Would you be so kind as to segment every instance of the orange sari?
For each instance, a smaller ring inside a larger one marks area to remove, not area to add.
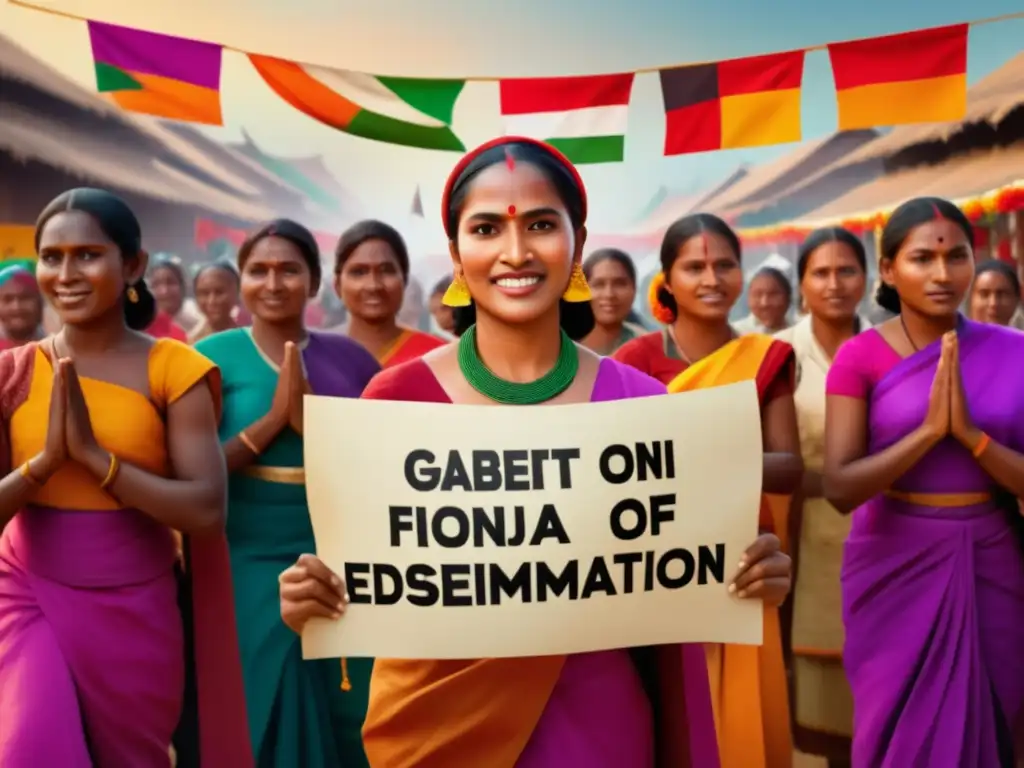
[[[382,768],[513,768],[538,724],[566,664],[566,655],[534,657],[466,660],[376,660],[370,683],[369,705],[363,729],[363,742],[370,765]],[[656,768],[719,768],[711,733],[712,715],[708,707],[699,647],[667,645],[645,649],[644,663],[658,680],[656,697],[652,695],[655,713]],[[365,399],[416,402],[452,403],[427,365],[420,361],[378,373],[361,396]]]
[[[708,669],[722,768],[787,768],[792,765],[793,748],[790,722],[787,680],[782,649],[782,635],[778,609],[765,607],[763,646],[723,645],[706,645]],[[733,340],[711,355],[689,366],[668,385],[669,394],[731,384],[754,379],[763,407],[766,393],[787,376],[791,385],[794,374],[794,352],[790,345],[761,334],[750,334]],[[775,532],[781,538],[784,550],[790,497],[765,494],[762,498],[760,528]]]

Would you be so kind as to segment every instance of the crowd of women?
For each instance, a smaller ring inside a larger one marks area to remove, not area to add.
[[[411,269],[400,233],[378,221],[361,222],[340,236],[329,275],[312,233],[294,221],[274,220],[249,235],[233,263],[217,262],[188,275],[175,260],[148,258],[138,220],[122,200],[102,190],[74,189],[59,196],[38,216],[36,273],[14,266],[0,273],[0,645],[0,767],[374,768],[784,768],[797,749],[856,768],[1003,768],[1024,754],[1024,537],[1024,334],[1008,326],[1020,302],[1020,278],[999,261],[975,265],[972,225],[954,204],[938,198],[910,199],[891,214],[880,242],[878,303],[890,314],[874,326],[859,312],[867,286],[867,255],[860,239],[837,227],[812,232],[799,250],[796,287],[781,272],[762,270],[747,287],[752,317],[732,324],[729,315],[744,289],[741,241],[725,222],[709,213],[686,216],[668,227],[648,297],[656,332],[635,323],[636,271],[627,254],[603,249],[584,260],[588,199],[579,173],[556,149],[511,136],[480,146],[456,164],[445,187],[441,213],[455,272],[428,297],[438,332],[411,329],[397,320]],[[753,379],[760,400],[764,454],[760,526],[727,588],[735,597],[764,604],[763,645],[669,645],[552,657],[453,661],[369,659],[302,661],[299,634],[311,616],[345,621],[346,585],[318,559],[305,498],[302,444],[304,395],[480,405],[569,404],[679,393]],[[326,280],[345,303],[345,322],[330,331],[312,328],[310,303]],[[191,291],[201,316],[188,317],[182,307]],[[44,301],[60,328],[44,331]]]

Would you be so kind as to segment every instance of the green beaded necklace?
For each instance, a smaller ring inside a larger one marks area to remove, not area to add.
[[[458,361],[460,369],[467,382],[477,391],[490,399],[502,404],[517,405],[537,404],[550,400],[566,390],[574,380],[579,368],[579,358],[576,346],[566,333],[562,331],[559,355],[552,370],[537,380],[525,383],[510,382],[500,378],[488,369],[479,356],[476,344],[476,325],[467,329],[458,342]]]

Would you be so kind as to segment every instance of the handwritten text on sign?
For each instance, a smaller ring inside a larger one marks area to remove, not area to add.
[[[761,642],[761,606],[731,598],[724,587],[756,533],[761,477],[761,436],[754,385],[740,384],[697,393],[595,404],[528,408],[464,406],[307,398],[305,441],[307,489],[319,556],[345,578],[352,605],[341,622],[312,622],[303,637],[306,657],[379,656],[398,658],[467,658],[555,654],[670,642]]]

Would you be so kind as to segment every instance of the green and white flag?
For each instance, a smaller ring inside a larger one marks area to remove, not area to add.
[[[635,75],[631,73],[555,78],[504,79],[500,81],[501,110],[506,135],[519,135],[546,141],[560,150],[575,164],[618,162],[624,159],[624,146],[628,120],[628,106]]]
[[[451,129],[454,106],[464,87],[466,81],[386,77],[297,63],[249,53],[250,61],[269,86],[283,99],[299,110],[320,122],[347,133],[369,139],[406,146],[437,150],[464,151],[466,147]]]

